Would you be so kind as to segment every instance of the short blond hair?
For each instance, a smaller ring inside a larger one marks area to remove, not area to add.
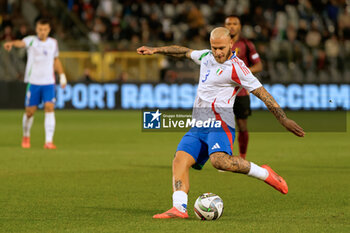
[[[217,39],[225,37],[231,38],[230,36],[230,32],[227,28],[223,27],[216,27],[218,28],[214,28],[211,32],[210,35],[210,39]]]

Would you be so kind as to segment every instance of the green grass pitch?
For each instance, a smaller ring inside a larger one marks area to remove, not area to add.
[[[58,149],[53,151],[43,150],[44,135],[43,118],[43,111],[37,112],[32,130],[32,149],[24,149],[20,148],[22,111],[18,110],[9,111],[1,110],[0,115],[0,232],[12,233],[31,232],[64,232],[68,233],[93,232],[249,232],[350,232],[350,130],[346,133],[308,133],[303,139],[286,132],[268,133],[251,133],[247,159],[260,164],[267,163],[285,178],[289,186],[289,192],[285,197],[263,182],[240,174],[220,173],[207,163],[202,171],[190,170],[191,188],[189,195],[189,220],[153,220],[152,215],[166,210],[171,207],[171,162],[177,145],[184,133],[149,133],[141,132],[140,111],[56,111],[57,122],[55,140]],[[208,222],[197,220],[193,211],[193,205],[196,198],[204,192],[212,192],[218,194],[224,201],[224,214],[220,220]],[[273,117],[269,112],[254,112],[253,116],[263,122],[265,117]]]

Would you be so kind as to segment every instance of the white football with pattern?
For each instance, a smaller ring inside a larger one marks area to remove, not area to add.
[[[214,220],[219,219],[222,215],[224,207],[223,206],[223,202],[221,198],[217,195],[212,193],[204,193],[204,194],[197,198],[197,199],[194,206],[194,210],[195,214],[199,219],[204,220]]]

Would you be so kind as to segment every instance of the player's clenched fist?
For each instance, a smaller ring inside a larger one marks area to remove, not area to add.
[[[8,51],[10,51],[12,49],[12,45],[14,45],[10,42],[6,42],[4,45],[4,49]]]
[[[155,48],[144,46],[141,47],[137,49],[137,53],[143,55],[151,55],[155,53]]]

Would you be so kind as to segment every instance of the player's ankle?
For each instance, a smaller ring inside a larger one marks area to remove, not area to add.
[[[185,213],[187,210],[187,206],[188,198],[187,193],[186,193],[183,191],[175,191],[173,194],[173,206],[178,210],[181,212]]]
[[[262,180],[267,180],[265,179],[269,176],[269,172],[266,169],[255,164],[251,162],[250,161],[251,168],[250,166],[250,171],[248,172],[248,176],[254,177],[259,179]]]
[[[187,211],[187,205],[185,204],[181,204],[183,205],[174,205],[175,208],[179,211],[183,213],[186,213]]]

